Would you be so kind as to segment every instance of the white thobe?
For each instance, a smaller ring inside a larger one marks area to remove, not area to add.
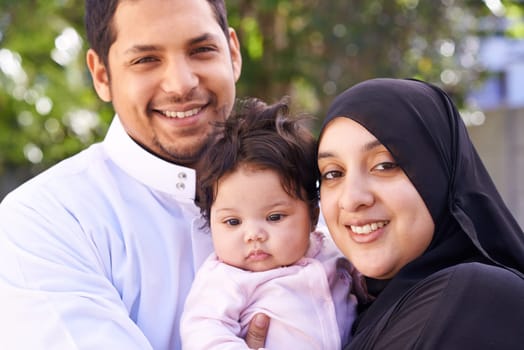
[[[209,233],[201,232],[202,222],[193,201],[195,190],[195,170],[172,164],[150,154],[132,140],[115,117],[104,141],[56,165],[23,185],[6,197],[0,206],[0,349],[180,349],[179,322],[185,299],[198,266],[213,251]]]

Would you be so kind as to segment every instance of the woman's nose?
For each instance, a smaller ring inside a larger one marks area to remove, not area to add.
[[[353,175],[347,175],[344,180],[343,187],[340,192],[338,203],[340,209],[353,212],[363,208],[371,206],[376,200],[369,183],[360,175],[351,174]]]

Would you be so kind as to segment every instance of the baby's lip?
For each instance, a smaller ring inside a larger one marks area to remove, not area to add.
[[[249,252],[247,259],[257,261],[264,260],[270,256],[270,254],[269,254],[264,251],[260,249],[256,249]]]

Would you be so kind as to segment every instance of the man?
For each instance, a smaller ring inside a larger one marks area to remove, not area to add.
[[[241,59],[238,39],[233,29],[228,28],[223,0],[86,0],[86,28],[91,49],[87,51],[87,61],[95,89],[100,98],[113,104],[116,114],[104,141],[57,165],[33,179],[6,197],[0,208],[0,349],[180,349],[179,318],[196,269],[212,249],[210,235],[203,231],[198,212],[193,202],[195,190],[195,167],[212,131],[212,122],[223,120],[230,114],[235,98],[235,83],[240,76]],[[262,347],[268,319],[253,320],[247,342],[251,348]]]

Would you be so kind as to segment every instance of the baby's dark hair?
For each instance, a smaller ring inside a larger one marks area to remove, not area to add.
[[[318,217],[318,197],[316,159],[316,140],[305,124],[306,118],[302,117],[290,118],[289,113],[289,107],[286,98],[270,106],[258,99],[249,98],[238,103],[233,113],[225,122],[219,123],[215,137],[203,156],[203,160],[200,168],[197,172],[197,198],[195,202],[199,207],[202,215],[209,227],[211,206],[215,201],[219,179],[243,166],[248,166],[253,169],[267,170],[273,170],[279,175],[283,188],[290,196],[307,202],[313,227],[316,225]]]

